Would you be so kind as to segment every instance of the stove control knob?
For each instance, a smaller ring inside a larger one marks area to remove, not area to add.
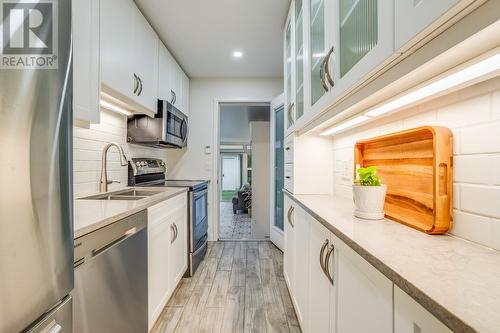
[[[165,166],[165,162],[161,161],[160,164],[161,166]]]
[[[144,160],[142,163],[141,161],[141,166],[146,166],[147,164]]]
[[[137,162],[135,163],[137,167],[140,167],[141,165],[141,163],[139,162]]]

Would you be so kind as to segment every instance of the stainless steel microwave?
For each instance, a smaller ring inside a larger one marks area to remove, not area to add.
[[[143,115],[136,115],[128,119],[127,138],[127,142],[161,148],[182,148],[187,146],[188,126],[188,117],[179,110],[173,105],[167,101],[162,100],[158,100],[158,111],[154,118]]]

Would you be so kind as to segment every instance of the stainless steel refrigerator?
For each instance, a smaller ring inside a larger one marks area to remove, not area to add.
[[[0,333],[25,332],[72,332],[72,302],[70,294],[73,284],[72,162],[72,86],[71,57],[71,0],[20,1],[1,0],[1,10],[0,113],[0,276]]]

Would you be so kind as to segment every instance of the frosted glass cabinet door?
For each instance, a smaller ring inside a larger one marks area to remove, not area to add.
[[[462,0],[441,0],[437,1],[433,0],[397,0],[395,3],[395,48],[398,49],[400,48],[411,39],[445,13]]]
[[[328,51],[329,44],[326,31],[325,8],[325,0],[310,0],[310,22],[309,26],[310,42],[310,48],[309,52],[310,58],[309,64],[310,62],[311,95],[311,105],[313,106],[324,96],[327,91],[326,86],[322,81],[322,67],[324,58]]]
[[[294,107],[294,98],[293,71],[292,73],[294,63],[293,58],[292,52],[293,32],[293,3],[287,20],[285,32],[285,97],[286,102],[285,109],[285,128],[287,129],[293,125],[294,121],[294,115],[293,111]]]
[[[303,0],[295,0],[295,46],[296,72],[296,82],[295,86],[296,98],[296,109],[295,116],[298,120],[304,113],[304,57],[303,18]]]
[[[340,90],[343,92],[353,87],[367,74],[393,55],[394,47],[394,29],[393,25],[394,7],[392,0],[340,0],[336,1],[337,5],[335,28],[336,40],[336,50],[338,54],[340,74]]]

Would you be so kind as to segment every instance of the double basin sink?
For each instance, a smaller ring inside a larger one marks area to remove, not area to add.
[[[165,191],[157,190],[138,189],[132,188],[134,189],[128,189],[111,192],[80,198],[82,200],[140,200],[163,192]]]

